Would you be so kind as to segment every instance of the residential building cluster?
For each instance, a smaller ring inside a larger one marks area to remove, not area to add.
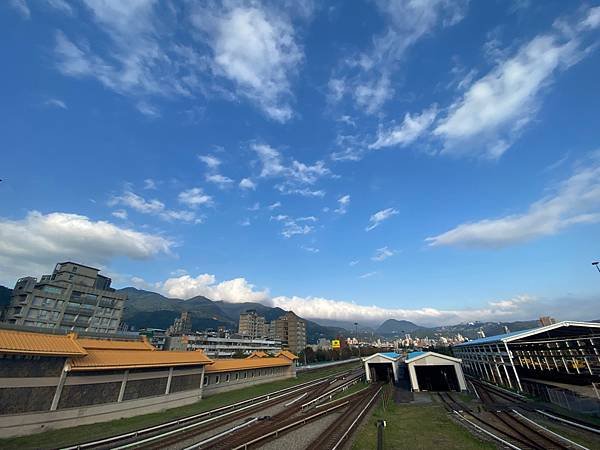
[[[268,323],[263,316],[259,315],[255,310],[250,310],[240,314],[239,327],[239,333],[252,339],[256,339],[267,338],[271,340],[280,341],[283,346],[290,349],[291,352],[299,353],[305,349],[307,344],[306,335],[306,322],[291,311],[287,312],[279,318]]]
[[[107,333],[117,333],[121,321],[126,295],[116,292],[111,286],[111,279],[99,274],[99,269],[71,262],[64,262],[56,265],[51,275],[43,275],[40,280],[33,277],[25,277],[18,280],[13,290],[10,302],[4,314],[4,322],[19,326],[69,330],[80,332]]]

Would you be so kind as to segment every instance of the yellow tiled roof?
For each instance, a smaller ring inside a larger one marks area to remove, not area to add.
[[[152,351],[126,350],[114,349],[110,350],[102,349],[90,349],[85,357],[71,360],[71,370],[76,371],[106,370],[144,368],[153,368],[179,366],[189,366],[210,364],[212,361],[201,351]]]
[[[269,355],[263,351],[254,351],[245,359],[260,358],[268,357]]]
[[[58,335],[28,332],[12,330],[0,329],[0,353],[9,353],[24,354],[44,356],[82,356],[86,355],[85,349],[80,346],[76,340],[74,335]]]
[[[217,359],[209,366],[205,368],[206,373],[223,372],[264,368],[286,366],[291,365],[291,361],[282,358],[264,357],[266,358],[222,359]]]
[[[82,347],[86,349],[107,350],[133,350],[142,351],[157,350],[146,340],[114,340],[104,339],[82,338],[78,338],[77,341]]]
[[[291,360],[295,360],[298,359],[298,356],[287,350],[282,350],[284,351],[281,351],[276,354],[276,357],[284,357]]]

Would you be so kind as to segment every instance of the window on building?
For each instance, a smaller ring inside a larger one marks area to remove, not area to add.
[[[56,294],[62,294],[63,290],[60,288],[54,286],[44,285],[41,290],[45,292]]]
[[[78,268],[77,266],[73,266],[72,270],[73,272],[77,272]]]
[[[205,376],[203,381],[203,385],[205,386],[209,384],[209,376]]]
[[[225,375],[225,382],[229,382],[230,380],[230,375],[229,373]]]
[[[215,384],[219,384],[220,382],[220,375],[215,375]]]
[[[236,372],[235,375],[235,380],[237,381],[239,378],[239,372]]]

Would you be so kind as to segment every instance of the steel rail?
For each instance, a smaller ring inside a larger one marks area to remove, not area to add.
[[[542,429],[548,433],[561,439],[568,443],[577,447],[584,450],[591,450],[586,447],[575,442],[549,429],[534,421],[513,409],[513,413],[532,424],[534,426],[538,427]]]
[[[83,450],[110,444],[124,440],[138,437],[173,426],[177,426],[190,421],[204,417],[209,417],[213,415],[233,408],[236,411],[242,411],[237,407],[250,403],[254,403],[259,400],[264,399],[268,400],[277,395],[287,393],[291,393],[302,390],[307,387],[315,386],[324,382],[333,376],[329,375],[292,386],[255,397],[200,413],[178,419],[153,426],[101,439],[87,442],[67,447],[61,448],[61,450]],[[337,375],[338,377],[346,374],[350,374],[356,370],[350,370]]]
[[[591,427],[581,424],[577,422],[562,418],[538,409],[534,410],[543,415],[555,420],[586,430],[595,433],[600,434],[600,429]]]

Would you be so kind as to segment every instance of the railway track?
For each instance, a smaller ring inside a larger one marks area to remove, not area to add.
[[[321,378],[240,402],[161,424],[155,426],[94,441],[87,442],[64,448],[61,450],[93,450],[120,449],[165,448],[161,443],[170,441],[181,435],[195,435],[204,433],[219,426],[237,421],[272,406],[288,401],[301,395],[310,393],[316,389],[327,389],[336,380],[351,378],[358,375],[359,371],[353,369],[339,374]]]
[[[348,404],[355,399],[349,400],[344,399],[331,402],[328,409],[319,412],[315,414],[306,414],[318,399],[324,399],[334,395],[335,391],[346,385],[350,385],[359,379],[362,375],[349,377],[341,386],[331,388],[331,384],[327,384],[312,392],[307,396],[291,404],[289,402],[286,408],[273,416],[259,422],[254,423],[245,429],[243,433],[228,433],[217,439],[210,439],[188,446],[185,450],[192,450],[208,448],[212,450],[222,450],[234,448],[249,448],[259,442],[263,442],[270,438],[276,437],[283,433],[278,430],[287,431],[309,422],[324,415],[323,411],[337,411],[339,406],[343,406],[342,403]],[[303,417],[299,421],[299,416]]]
[[[358,397],[352,402],[348,406],[342,413],[342,415],[312,442],[307,448],[307,450],[336,450],[340,449],[360,422],[362,418],[374,403],[380,394],[383,388],[383,383],[373,384],[363,395]]]
[[[497,402],[496,398],[512,401],[507,395],[494,396],[495,392],[478,386],[478,394],[487,410],[483,411],[475,411],[455,399],[451,393],[438,393],[437,395],[448,410],[452,412],[475,428],[511,448],[521,450],[529,449],[536,450],[553,450],[584,449],[586,448],[564,437],[544,428],[532,420],[524,416],[515,409],[501,411],[494,409]]]

